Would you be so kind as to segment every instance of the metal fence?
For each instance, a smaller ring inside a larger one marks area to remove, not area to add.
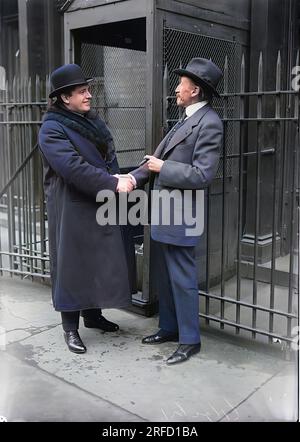
[[[0,101],[0,138],[1,142],[0,155],[0,166],[1,170],[0,187],[0,266],[1,275],[4,271],[12,274],[18,274],[23,277],[34,276],[49,280],[49,257],[47,249],[47,226],[43,190],[43,178],[41,161],[36,144],[38,131],[42,113],[45,108],[46,82],[36,78],[35,83],[28,79],[19,79],[15,78],[12,83],[8,83]]]
[[[289,345],[292,339],[292,330],[298,314],[298,268],[297,228],[298,224],[299,96],[294,90],[282,90],[282,65],[278,54],[276,82],[274,90],[263,90],[263,61],[261,55],[258,70],[258,90],[246,92],[246,67],[244,57],[238,60],[234,44],[223,42],[218,53],[223,56],[224,80],[220,90],[222,98],[214,103],[224,122],[224,143],[218,175],[207,195],[206,230],[202,243],[203,249],[199,256],[199,272],[204,274],[200,289],[201,317],[210,325],[216,324],[223,328],[235,329],[237,333],[244,333],[253,338],[264,336],[270,343],[278,338]],[[49,266],[47,222],[42,186],[42,169],[39,154],[35,145],[42,115],[45,110],[48,80],[40,81],[37,77],[36,81],[14,79],[13,84],[7,84],[5,92],[0,98],[0,271],[49,281]],[[126,105],[139,115],[138,126],[133,127],[137,136],[137,149],[129,161],[124,142],[130,135],[130,122],[112,116],[110,121],[115,123],[120,129],[116,137],[116,144],[124,165],[134,166],[144,153],[145,121],[145,103],[130,102],[129,76],[119,87],[119,93],[128,98]],[[169,129],[178,117],[172,93],[176,79],[172,75],[172,65],[177,68],[181,60],[172,60],[172,49],[165,51],[164,90],[164,126]],[[269,254],[261,254],[264,238],[260,233],[263,222],[263,198],[266,191],[270,204],[271,216]],[[107,103],[103,99],[103,79],[100,74],[94,88],[94,102],[106,119],[116,97],[107,94]],[[140,90],[143,90],[144,73],[138,67],[144,54],[136,54],[136,71],[131,80],[136,87],[137,74],[140,79]],[[169,29],[165,33],[165,48],[174,48],[174,37],[182,39],[185,35]],[[268,186],[262,186],[265,167],[268,171]],[[249,218],[253,221],[251,235],[247,231]],[[265,133],[270,134],[272,145],[266,144]],[[195,54],[191,52],[186,56],[203,55],[196,46]],[[124,115],[119,101],[114,108]],[[223,46],[230,50],[227,57],[221,50]],[[107,56],[112,57],[117,55],[115,48]],[[197,36],[199,44],[204,41]],[[294,64],[299,64],[299,55]],[[221,65],[221,57],[216,62]]]

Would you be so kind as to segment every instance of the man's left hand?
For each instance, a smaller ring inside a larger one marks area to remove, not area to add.
[[[149,170],[153,172],[159,173],[164,163],[164,161],[160,159],[153,156],[147,155],[144,157],[148,159],[147,165]]]

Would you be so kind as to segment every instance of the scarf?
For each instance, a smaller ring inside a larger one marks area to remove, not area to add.
[[[94,144],[105,160],[109,160],[108,156],[112,153],[108,151],[108,142],[112,140],[112,137],[105,123],[101,120],[96,112],[92,110],[85,115],[81,115],[70,111],[60,106],[51,106],[45,114],[43,121],[54,120],[59,122],[65,126],[77,132],[85,138],[92,142]]]

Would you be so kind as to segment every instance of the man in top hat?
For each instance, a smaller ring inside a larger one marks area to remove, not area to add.
[[[192,209],[196,210],[197,196],[196,192],[209,186],[216,174],[223,134],[222,122],[210,105],[213,95],[218,95],[216,88],[222,74],[219,68],[209,60],[201,58],[193,58],[184,69],[174,70],[180,77],[180,82],[176,89],[177,105],[185,109],[183,117],[165,137],[159,145],[152,156],[145,156],[146,163],[131,173],[134,185],[140,186],[146,184],[150,174],[154,177],[153,187],[154,191],[179,191],[185,204],[184,190],[190,190]],[[156,251],[154,262],[156,269],[157,289],[159,297],[159,330],[154,334],[143,339],[143,344],[159,344],[169,341],[179,341],[178,349],[167,359],[168,366],[188,360],[193,355],[200,352],[201,344],[199,325],[199,303],[197,273],[195,259],[195,247],[199,239],[200,232],[190,235],[182,215],[182,224],[178,225],[174,222],[167,225],[160,224],[151,226],[151,235]],[[175,218],[175,209],[169,206],[161,209],[158,219],[162,219],[163,210],[170,210],[170,221]]]
[[[65,340],[70,351],[77,353],[83,353],[87,350],[78,333],[80,311],[83,317],[85,327],[96,328],[109,332],[117,331],[119,326],[107,320],[102,314],[101,308],[121,308],[130,305],[130,293],[125,252],[120,227],[112,225],[101,226],[97,224],[96,217],[97,208],[96,196],[99,191],[108,189],[114,192],[126,192],[132,190],[131,181],[118,176],[119,169],[112,137],[106,125],[91,108],[91,95],[88,84],[93,80],[85,77],[80,67],[75,64],[67,64],[55,70],[51,76],[52,91],[49,96],[50,102],[39,133],[39,144],[42,154],[44,169],[44,187],[47,206],[52,293],[54,309],[61,312]]]

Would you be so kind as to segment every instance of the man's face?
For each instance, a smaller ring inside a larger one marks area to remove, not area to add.
[[[89,89],[89,87],[86,83],[86,85],[80,85],[75,88],[70,96],[62,94],[62,98],[67,108],[71,111],[81,113],[85,113],[89,111],[91,107],[91,100],[92,96]]]
[[[199,86],[195,85],[195,84],[190,78],[183,76],[182,76],[178,85],[175,91],[178,106],[186,107],[198,101],[199,99]]]

